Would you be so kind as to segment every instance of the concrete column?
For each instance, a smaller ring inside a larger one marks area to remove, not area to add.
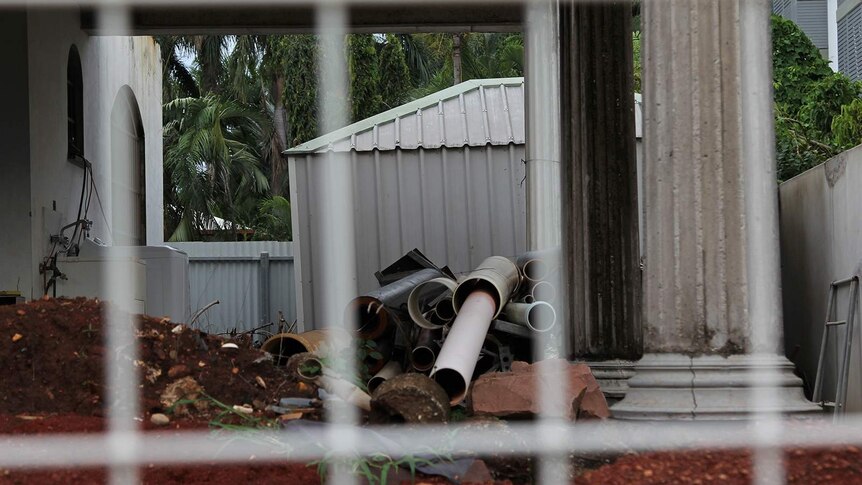
[[[767,263],[778,257],[777,232],[777,191],[774,152],[757,148],[772,145],[771,82],[768,4],[759,0],[754,8],[746,7],[746,24],[741,23],[740,4],[749,0],[675,0],[670,2],[653,0],[643,3],[645,250],[644,273],[644,357],[638,362],[625,399],[613,407],[615,417],[627,419],[736,419],[761,409],[747,385],[752,374],[772,376],[768,382],[759,381],[758,387],[768,388],[775,410],[783,412],[808,412],[820,409],[804,399],[800,378],[793,376],[793,366],[780,352],[780,337],[763,342],[761,329],[781,321],[780,306],[773,301],[779,290],[778,270]],[[764,70],[746,63],[746,49],[759,49]],[[764,45],[743,47],[744,39],[755,40]],[[751,36],[753,29],[762,29],[762,37]],[[764,307],[778,313],[765,316]],[[759,91],[760,103],[750,95]],[[764,140],[752,140],[753,132]]]
[[[640,294],[637,200],[637,173],[632,61],[631,3],[627,2],[562,4],[560,33],[561,97],[563,259],[562,263],[568,304],[566,311],[573,357],[594,362],[618,359],[636,359],[641,355]],[[619,365],[613,362],[611,374],[619,375]]]

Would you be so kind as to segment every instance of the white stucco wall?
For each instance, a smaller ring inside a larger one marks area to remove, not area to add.
[[[91,161],[102,208],[94,195],[88,218],[95,222],[91,234],[110,244],[111,198],[110,117],[113,104],[121,87],[128,85],[134,93],[140,110],[145,138],[147,221],[147,244],[163,243],[161,69],[158,48],[150,37],[90,37],[80,29],[80,16],[78,10],[56,11],[34,9],[28,12],[28,29],[31,209],[33,288],[29,297],[39,297],[41,278],[38,272],[38,264],[50,251],[49,235],[57,233],[60,227],[73,221],[76,215],[81,191],[83,172],[81,168],[67,161],[66,73],[69,50],[73,43],[77,46],[82,62],[84,86],[84,133],[85,156]]]

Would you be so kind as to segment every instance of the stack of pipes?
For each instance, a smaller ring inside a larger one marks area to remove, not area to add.
[[[471,381],[480,373],[501,366],[476,364],[481,360],[494,355],[488,346],[499,345],[500,340],[492,335],[504,329],[516,329],[515,335],[529,338],[535,334],[551,330],[556,322],[555,300],[557,288],[548,281],[556,266],[558,250],[525,253],[515,258],[491,256],[469,273],[456,278],[447,270],[438,268],[422,257],[429,267],[417,269],[349,302],[345,310],[345,318],[357,321],[355,337],[373,349],[363,363],[371,376],[366,387],[371,393],[384,381],[404,372],[427,373],[446,392],[452,405],[460,404],[467,395]],[[319,330],[297,334],[281,334],[273,336],[263,344],[263,349],[275,355],[277,363],[283,363],[296,352],[318,352],[318,340],[326,335]],[[409,254],[422,255],[416,249]]]

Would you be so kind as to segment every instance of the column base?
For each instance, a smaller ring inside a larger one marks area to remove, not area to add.
[[[614,419],[638,420],[748,420],[754,412],[768,411],[786,414],[815,416],[823,412],[821,408],[805,398],[801,379],[793,374],[794,365],[782,355],[734,355],[727,357],[713,355],[693,357],[682,354],[646,354],[635,366],[636,375],[627,381],[628,391],[624,399],[610,408]],[[763,383],[772,398],[772,407],[757,403],[752,399],[752,369],[774,372],[778,382]]]
[[[611,405],[622,400],[626,395],[629,389],[628,380],[635,375],[635,367],[638,362],[623,360],[609,360],[593,362],[586,361],[600,386],[609,405]]]

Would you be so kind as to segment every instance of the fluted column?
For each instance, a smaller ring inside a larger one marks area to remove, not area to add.
[[[781,308],[770,301],[778,293],[779,275],[759,271],[757,260],[773,261],[778,255],[777,241],[766,241],[763,237],[777,230],[777,218],[769,206],[777,202],[777,187],[774,177],[774,154],[758,151],[750,133],[756,132],[766,139],[757,142],[772,144],[770,75],[769,12],[763,0],[652,0],[643,3],[644,128],[645,254],[643,279],[644,297],[644,357],[639,361],[626,398],[614,407],[615,417],[633,419],[741,419],[759,407],[746,384],[753,368],[774,378],[761,386],[769,387],[781,412],[801,412],[817,410],[802,394],[801,381],[792,374],[793,366],[780,352],[780,337],[756,340],[760,329],[780,323],[780,313],[766,317],[759,308]],[[762,49],[767,70],[753,73],[742,52],[746,49]],[[764,31],[759,45],[743,46],[743,39],[757,38],[741,30],[755,25]],[[750,89],[765,82],[764,102],[751,105]],[[758,5],[745,6],[750,26],[741,23],[740,3],[753,1]],[[745,185],[754,179],[762,183],[757,189]],[[750,277],[757,278],[757,289],[750,284]],[[750,308],[760,315],[752,321]],[[753,192],[758,201],[745,200]]]
[[[572,354],[575,358],[593,361],[616,359],[636,359],[641,355],[640,296],[640,278],[638,244],[636,141],[632,68],[631,2],[621,1],[561,5],[561,138],[563,142],[561,167],[563,234],[563,266],[568,304],[566,315],[570,320]]]

